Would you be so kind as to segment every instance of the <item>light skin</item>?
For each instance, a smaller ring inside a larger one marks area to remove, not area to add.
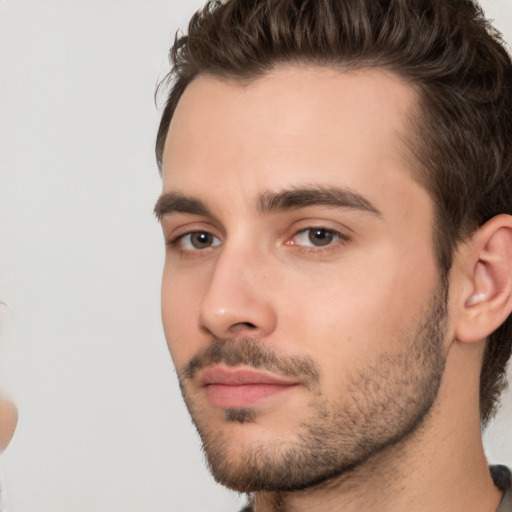
[[[18,413],[16,408],[10,400],[0,394],[0,453],[6,449],[11,440],[15,430],[18,418]]]
[[[511,219],[505,215],[494,218],[457,251],[448,282],[450,293],[446,304],[432,242],[434,219],[432,202],[426,190],[415,180],[406,146],[406,119],[416,107],[416,91],[394,76],[377,70],[341,71],[311,66],[284,66],[247,84],[200,75],[184,92],[170,126],[163,158],[163,194],[156,207],[167,243],[162,292],[162,311],[165,333],[190,412],[210,452],[221,451],[228,466],[212,472],[225,484],[249,467],[260,469],[281,461],[299,445],[306,433],[321,430],[333,433],[343,462],[355,466],[323,483],[300,490],[255,489],[256,511],[286,510],[403,511],[494,511],[501,495],[491,482],[482,448],[478,406],[478,377],[485,337],[508,316],[511,308]],[[434,329],[424,329],[425,318],[435,318]],[[400,437],[394,440],[386,426],[391,424]],[[428,353],[438,364],[424,364]],[[439,389],[430,384],[439,377]]]

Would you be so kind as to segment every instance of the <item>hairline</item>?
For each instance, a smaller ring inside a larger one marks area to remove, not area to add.
[[[423,125],[427,120],[427,93],[421,82],[415,80],[391,66],[381,63],[376,59],[349,59],[336,61],[302,57],[286,59],[275,59],[267,69],[251,71],[245,70],[239,73],[228,71],[224,72],[216,68],[202,70],[186,83],[177,100],[166,128],[163,143],[158,147],[157,158],[160,175],[163,173],[163,159],[167,137],[174,114],[183,95],[190,85],[197,80],[204,77],[214,79],[229,84],[237,84],[243,87],[247,87],[269,76],[276,70],[290,68],[300,69],[309,68],[329,69],[335,72],[345,73],[361,71],[378,71],[402,83],[414,92],[415,98],[403,116],[401,129],[395,133],[399,141],[400,155],[406,166],[412,179],[427,192],[432,204],[432,217],[431,236],[434,254],[441,277],[446,279],[451,266],[451,258],[444,254],[441,238],[446,235],[443,229],[443,214],[440,210],[433,184],[432,175],[436,173],[436,169],[426,169],[419,156],[425,149],[425,143],[422,143],[419,135],[423,130]]]
[[[404,77],[391,67],[378,64],[376,60],[364,59],[343,60],[335,61],[304,56],[285,59],[274,59],[268,67],[261,69],[241,70],[237,72],[230,70],[224,70],[213,67],[204,69],[198,72],[183,84],[183,77],[175,76],[172,69],[157,85],[155,99],[162,93],[167,95],[167,102],[164,107],[163,115],[158,131],[158,137],[156,147],[156,158],[159,172],[162,176],[162,165],[166,139],[176,109],[184,93],[193,82],[202,77],[209,77],[227,83],[236,83],[244,87],[248,86],[269,75],[279,67],[301,67],[305,66],[331,69],[335,71],[346,72],[367,69],[375,69],[392,74],[400,79]],[[171,112],[167,124],[162,131],[162,122],[170,106],[168,102],[172,99],[176,102]],[[183,87],[177,98],[173,97],[177,87],[181,83]]]
[[[414,140],[408,140],[409,136],[399,137],[409,155],[406,160],[408,164],[417,164],[418,168],[423,167],[413,151],[409,151],[407,142],[414,143],[419,143],[418,130],[418,122],[420,116],[424,119],[425,113],[423,108],[424,91],[420,84],[399,70],[395,69],[391,66],[379,63],[377,59],[349,59],[336,61],[311,58],[305,56],[287,59],[275,59],[267,69],[250,71],[246,70],[240,72],[224,71],[215,68],[202,70],[193,76],[185,85],[177,98],[164,132],[158,135],[165,135],[157,145],[157,162],[160,174],[162,175],[162,166],[166,140],[175,111],[183,95],[190,85],[198,79],[204,77],[211,78],[226,83],[237,84],[243,87],[247,87],[267,77],[273,72],[281,68],[322,68],[344,73],[355,71],[378,71],[397,79],[416,93],[416,102],[404,121],[404,128],[411,126],[411,136]],[[162,88],[171,90],[171,96],[176,83],[170,74],[157,85],[157,95]],[[417,182],[427,189],[423,180],[414,178]],[[165,105],[166,112],[169,105]],[[414,122],[410,123],[411,118]]]

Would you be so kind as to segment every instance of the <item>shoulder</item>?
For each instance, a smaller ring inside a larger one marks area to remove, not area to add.
[[[490,466],[490,472],[495,484],[499,489],[504,490],[510,489],[512,486],[512,479],[510,470],[506,466],[500,465],[496,465],[494,466]]]
[[[495,484],[498,488],[504,491],[503,497],[498,508],[495,512],[512,512],[512,479],[510,470],[507,467],[499,465],[501,466],[490,466],[490,472]]]
[[[505,491],[502,499],[498,508],[495,512],[512,512],[512,489],[509,488],[509,489]]]

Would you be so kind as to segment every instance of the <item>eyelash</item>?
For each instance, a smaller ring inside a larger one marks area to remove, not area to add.
[[[167,247],[180,258],[187,259],[199,258],[204,256],[209,253],[223,242],[221,239],[209,231],[204,229],[197,229],[179,234],[171,239],[166,243]],[[215,240],[219,242],[214,245],[202,249],[194,248],[192,249],[184,247],[184,240],[188,237],[190,237],[195,234],[205,234],[215,238]]]
[[[309,226],[295,232],[292,236],[285,241],[283,245],[288,246],[292,246],[304,253],[326,253],[335,249],[349,242],[351,238],[339,231],[321,226]],[[203,255],[221,244],[223,240],[208,230],[197,229],[192,231],[186,232],[172,238],[167,244],[172,249],[178,252],[184,257],[191,257]],[[293,241],[297,237],[313,231],[322,231],[331,236],[335,239],[330,241],[325,245],[301,245]],[[206,235],[212,237],[217,241],[214,244],[204,248],[184,248],[182,245],[185,239],[194,235]]]
[[[175,237],[168,242],[168,245],[179,250],[184,253],[191,252],[199,252],[207,250],[217,246],[223,241],[212,233],[206,230],[194,230],[179,235]],[[194,235],[206,235],[215,239],[219,242],[204,248],[185,249],[179,247],[187,237],[191,237]]]
[[[295,246],[303,252],[312,253],[326,253],[329,251],[336,250],[340,245],[344,245],[350,241],[350,238],[342,232],[322,226],[309,226],[298,231],[291,237],[292,239],[310,232],[310,237],[313,231],[321,232],[322,231],[331,236],[335,239],[330,241],[325,245],[300,245],[292,241],[285,242],[285,245],[291,246]]]

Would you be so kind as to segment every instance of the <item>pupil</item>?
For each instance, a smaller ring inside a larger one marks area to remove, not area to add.
[[[312,229],[309,234],[309,239],[312,244],[318,246],[323,246],[327,245],[332,242],[334,235],[330,232],[324,229]]]
[[[212,239],[212,235],[208,233],[200,232],[199,233],[195,233],[191,236],[191,240],[192,244],[195,248],[203,248],[208,246],[211,245]]]

